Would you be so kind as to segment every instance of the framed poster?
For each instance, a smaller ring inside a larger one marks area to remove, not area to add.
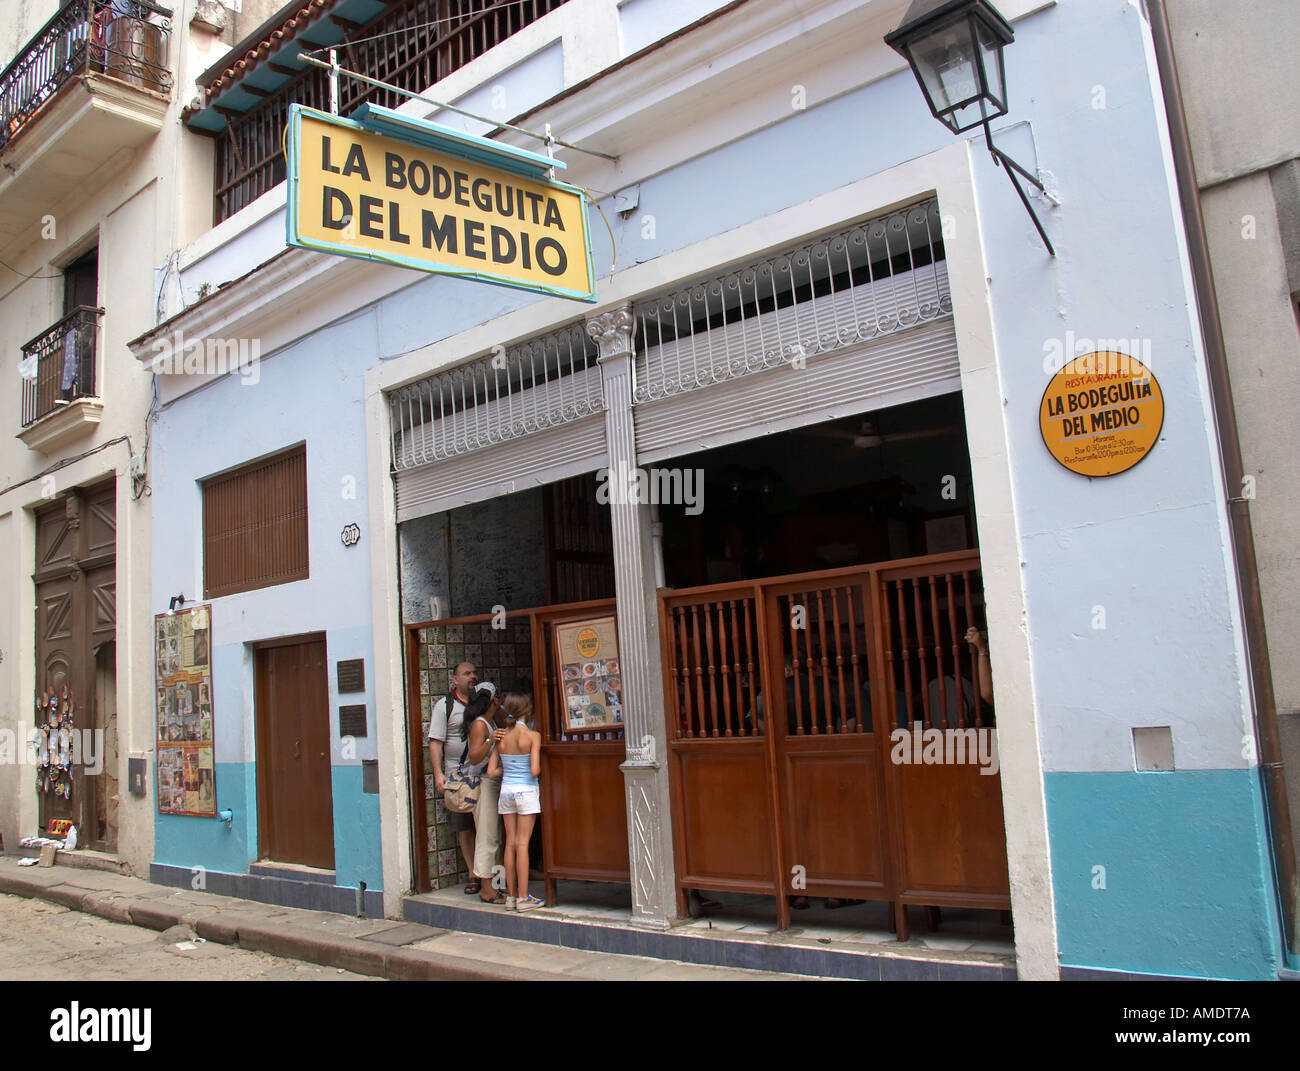
[[[217,816],[213,740],[210,607],[200,606],[155,617],[157,809],[159,813],[211,817]]]
[[[621,726],[623,721],[620,668],[615,617],[606,617],[556,624],[554,630],[556,657],[564,692],[563,713],[565,733]]]

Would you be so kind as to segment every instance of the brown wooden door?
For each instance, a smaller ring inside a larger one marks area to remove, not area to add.
[[[79,761],[71,767],[71,797],[65,798],[51,791],[41,792],[39,812],[42,829],[54,818],[69,818],[77,825],[82,845],[115,852],[117,826],[116,783],[115,610],[115,484],[111,481],[90,488],[71,491],[37,512],[36,568],[33,575],[36,601],[36,689],[69,687],[75,708],[73,727],[80,736]]]
[[[962,551],[869,566],[659,593],[679,911],[686,911],[685,889],[775,893],[779,926],[789,926],[788,896],[798,895],[894,901],[899,940],[907,939],[906,904],[1010,908],[1000,777],[982,759],[994,744],[992,714],[960,700],[959,692],[974,700],[975,670],[963,635],[984,616],[978,552]],[[914,723],[942,729],[946,758],[893,759],[895,730]]]
[[[334,852],[326,645],[323,638],[258,647],[255,660],[255,692],[257,735],[260,853],[263,858],[333,870]]]

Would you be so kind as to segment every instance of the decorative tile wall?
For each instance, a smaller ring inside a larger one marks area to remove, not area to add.
[[[462,661],[474,662],[481,681],[490,681],[505,691],[518,684],[531,693],[533,678],[529,621],[507,622],[504,628],[493,628],[491,621],[429,625],[419,630],[418,637],[421,720],[421,753],[426,800],[427,845],[431,887],[439,889],[465,883],[468,879],[468,873],[449,825],[445,806],[436,793],[427,749],[428,727],[433,705],[450,691],[450,672]]]

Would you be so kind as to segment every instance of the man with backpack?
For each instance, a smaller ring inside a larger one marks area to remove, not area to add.
[[[437,793],[440,798],[447,788],[447,777],[456,771],[468,746],[462,730],[464,712],[478,685],[478,674],[473,663],[461,662],[455,668],[451,678],[452,690],[449,695],[438,700],[431,712],[428,737],[430,762]],[[459,813],[447,809],[450,827],[457,837],[458,845],[471,878],[464,890],[467,896],[481,893],[481,883],[474,873],[475,845],[474,813]],[[466,764],[465,771],[471,774],[480,774],[481,770]]]

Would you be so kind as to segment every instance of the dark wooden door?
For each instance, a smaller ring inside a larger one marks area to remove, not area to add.
[[[974,702],[975,667],[963,636],[984,616],[978,552],[965,551],[798,576],[660,592],[660,611],[679,912],[687,911],[686,889],[775,894],[779,927],[789,926],[789,895],[894,901],[898,939],[907,940],[906,904],[1010,909],[1005,836],[991,707],[986,716]],[[942,730],[940,756],[895,753],[897,729],[916,724]]]
[[[98,307],[98,248],[92,250],[67,267],[64,272],[64,316],[69,315],[81,306],[93,308]]]
[[[326,645],[323,638],[258,647],[255,665],[260,851],[262,858],[333,870],[334,853]]]
[[[116,779],[115,627],[115,484],[111,481],[91,488],[71,490],[37,512],[36,562],[33,576],[36,601],[36,685],[38,690],[69,688],[75,708],[73,727],[79,735],[76,762],[71,768],[71,795],[65,798],[52,791],[39,792],[42,830],[52,818],[70,818],[77,826],[82,844],[110,852],[116,850],[116,789],[108,784]]]

